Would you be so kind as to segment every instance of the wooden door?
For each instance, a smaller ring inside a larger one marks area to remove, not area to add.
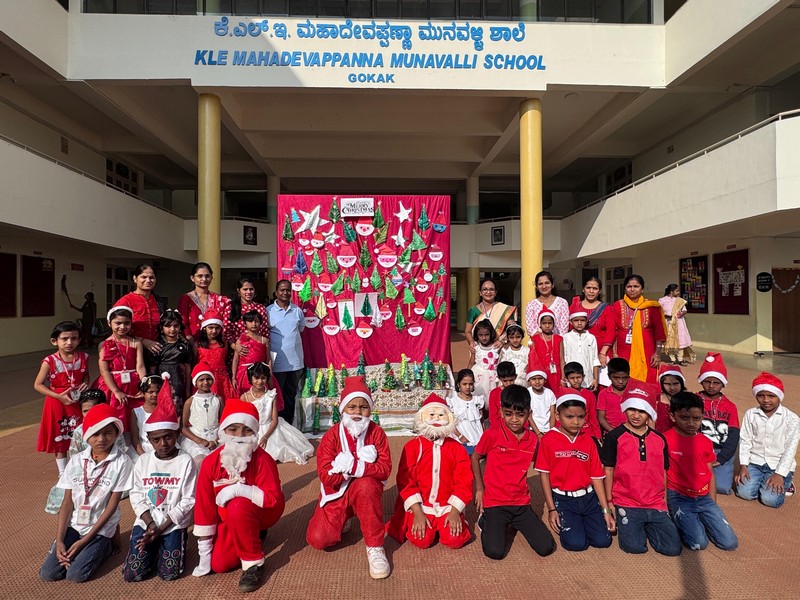
[[[772,293],[773,325],[773,352],[800,352],[800,269],[773,269],[772,272],[774,284]]]

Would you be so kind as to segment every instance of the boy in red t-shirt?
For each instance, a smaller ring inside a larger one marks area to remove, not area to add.
[[[498,427],[503,420],[501,406],[501,393],[503,389],[515,383],[517,376],[515,365],[509,361],[503,361],[497,364],[496,370],[497,376],[500,382],[500,386],[493,389],[489,394],[488,407],[489,427]]]
[[[535,455],[537,436],[525,427],[530,417],[530,395],[524,387],[514,384],[504,389],[501,394],[501,409],[504,421],[498,426],[484,432],[471,457],[475,488],[474,500],[479,514],[478,524],[482,531],[481,540],[483,552],[489,558],[500,560],[507,554],[509,529],[518,530],[537,554],[545,557],[556,550],[555,541],[545,525],[533,512],[527,481],[527,474]],[[481,471],[481,461],[486,458],[485,472]]]
[[[608,507],[603,482],[605,474],[595,443],[584,427],[587,412],[585,401],[575,390],[565,388],[555,404],[560,429],[552,429],[542,437],[536,456],[535,469],[540,472],[550,528],[559,533],[562,548],[572,551],[583,551],[589,547],[606,548],[611,545],[611,534],[615,529],[615,523]]]
[[[692,550],[701,550],[706,548],[710,539],[714,545],[723,550],[735,550],[738,546],[738,539],[717,503],[712,464],[717,461],[711,441],[703,434],[698,435],[703,419],[704,406],[702,400],[694,394],[684,391],[673,396],[670,402],[671,419],[674,424],[673,428],[664,433],[669,449],[670,463],[667,475],[667,499],[669,511],[685,545]]]
[[[582,397],[584,402],[585,414],[583,429],[592,436],[599,440],[601,437],[601,429],[597,420],[596,403],[596,399],[593,393],[588,389],[583,387],[583,383],[585,376],[583,366],[578,362],[569,362],[565,364],[564,370],[565,378],[569,386],[570,391]],[[558,401],[556,408],[558,411]]]
[[[609,360],[607,364],[609,377],[611,381],[611,385],[601,391],[598,396],[597,405],[597,419],[604,435],[626,422],[626,418],[621,407],[622,401],[629,396],[637,396],[646,400],[652,405],[656,406],[660,391],[652,384],[630,378],[630,366],[627,360],[619,357]],[[657,414],[649,424],[653,425],[656,420]]]

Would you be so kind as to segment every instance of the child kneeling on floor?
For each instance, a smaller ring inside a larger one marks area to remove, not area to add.
[[[165,381],[159,393],[156,406],[141,427],[152,449],[141,455],[134,468],[133,487],[130,494],[130,502],[136,517],[130,540],[130,546],[123,570],[124,580],[128,582],[141,581],[152,575],[154,570],[163,581],[175,580],[183,573],[185,565],[185,552],[188,536],[187,529],[191,522],[195,499],[197,469],[191,456],[177,446],[179,426],[178,418],[169,381]]]
[[[38,574],[43,581],[69,580],[78,583],[86,582],[112,553],[112,539],[120,519],[119,502],[123,492],[131,489],[133,466],[128,456],[117,448],[115,441],[123,432],[123,424],[109,404],[99,404],[87,412],[83,422],[83,438],[89,445],[84,451],[72,457],[58,483],[65,493],[59,514],[57,536]]]
[[[382,507],[383,487],[391,472],[391,458],[387,437],[382,428],[370,420],[373,404],[372,398],[363,376],[352,376],[345,379],[340,402],[341,422],[327,431],[321,440],[317,452],[317,469],[321,490],[319,501],[307,528],[306,539],[312,547],[321,550],[340,543],[347,521],[355,515],[359,521],[366,545],[370,577],[377,579],[387,578],[391,571],[383,546],[385,534]]]

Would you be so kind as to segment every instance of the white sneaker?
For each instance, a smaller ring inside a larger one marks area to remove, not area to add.
[[[390,574],[391,569],[383,547],[367,547],[367,553],[370,575],[374,579],[380,579],[388,577]]]

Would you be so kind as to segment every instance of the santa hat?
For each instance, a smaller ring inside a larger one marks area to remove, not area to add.
[[[192,378],[191,380],[193,385],[196,385],[198,378],[202,375],[207,375],[211,376],[212,380],[215,379],[211,367],[207,363],[203,362],[199,362],[192,371]]]
[[[159,430],[178,430],[179,426],[177,412],[172,397],[172,389],[169,381],[170,377],[169,373],[163,371],[162,376],[164,383],[158,394],[156,407],[146,420],[143,428],[145,432],[149,432]]]
[[[727,370],[721,354],[716,352],[708,352],[706,357],[701,366],[698,381],[698,383],[702,383],[707,377],[714,377],[719,379],[724,385],[728,385],[727,374]]]
[[[107,321],[111,321],[111,315],[115,312],[120,311],[124,311],[130,313],[131,317],[133,316],[133,311],[130,307],[123,305],[118,305],[120,306],[115,306],[110,309],[107,314]]]
[[[766,372],[762,372],[752,381],[752,392],[755,397],[760,391],[765,391],[775,394],[782,402],[784,398],[784,386],[782,381],[776,376]]]
[[[630,396],[625,399],[621,405],[621,411],[624,412],[629,409],[635,409],[643,411],[647,413],[653,421],[657,420],[657,411],[647,399],[637,396]]]
[[[571,320],[578,317],[588,317],[588,312],[582,305],[579,298],[575,297],[572,302],[570,306],[569,313],[569,319]]]
[[[219,312],[214,309],[210,309],[203,315],[203,319],[201,323],[201,329],[209,325],[215,324],[221,327],[223,324],[222,318]]]
[[[320,241],[324,246],[325,239],[325,236],[323,235],[321,231],[317,231],[312,237],[312,241],[316,241],[319,245]]]
[[[661,382],[662,378],[666,376],[673,376],[681,380],[685,384],[685,377],[679,365],[670,365],[666,363],[662,363],[659,367],[658,377],[658,381]]]
[[[364,376],[351,376],[345,378],[339,406],[340,411],[344,411],[345,406],[352,400],[358,398],[366,399],[371,411],[374,405],[372,397],[365,380]]]
[[[425,409],[426,407],[433,406],[448,408],[448,412],[450,410],[443,398],[438,395],[432,392],[422,403],[420,410]]]
[[[256,434],[259,429],[259,417],[258,412],[254,404],[235,398],[230,398],[225,401],[225,407],[222,414],[219,429],[221,431],[234,424],[240,424],[249,428]]]
[[[116,415],[116,411],[108,404],[98,404],[91,408],[83,419],[83,441],[87,443],[89,438],[97,433],[109,424],[115,424],[119,436],[123,434],[123,425],[120,419]]]
[[[555,316],[554,312],[547,307],[543,307],[539,313],[537,318],[537,322],[540,326],[543,318],[547,316],[551,317],[555,323]]]
[[[547,374],[544,368],[538,358],[535,352],[529,352],[529,358],[527,367],[526,380],[538,375],[546,379],[547,378]]]
[[[558,397],[555,405],[556,409],[560,406],[566,402],[571,401],[576,401],[581,403],[586,407],[586,401],[581,395],[576,393],[572,389],[566,388],[562,390]]]

